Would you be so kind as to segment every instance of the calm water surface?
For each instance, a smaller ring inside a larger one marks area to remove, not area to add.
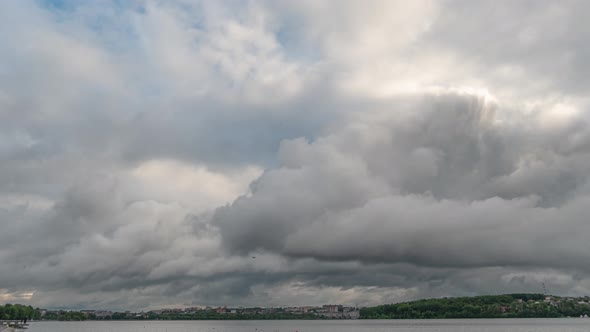
[[[466,320],[359,320],[329,321],[153,321],[145,322],[135,321],[103,322],[94,321],[90,322],[34,322],[30,325],[29,332],[171,332],[304,332],[379,332],[383,331],[406,332],[453,332],[457,331],[492,332],[514,331],[519,332],[567,332],[590,331],[590,319],[569,318],[571,319],[489,319]]]

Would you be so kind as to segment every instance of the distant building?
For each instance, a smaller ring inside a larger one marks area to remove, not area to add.
[[[337,313],[342,311],[342,305],[324,305],[322,308],[324,312],[331,313]]]
[[[103,319],[108,317],[112,317],[113,312],[109,311],[100,310],[95,312],[95,316],[100,319],[102,318]]]

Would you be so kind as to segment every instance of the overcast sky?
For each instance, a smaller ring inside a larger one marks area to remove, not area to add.
[[[148,309],[172,306],[205,305],[252,306],[340,304],[370,305],[430,297],[542,291],[542,282],[553,295],[590,295],[590,62],[589,1],[427,1],[315,1],[143,1],[9,0],[0,3],[0,301],[52,308]]]

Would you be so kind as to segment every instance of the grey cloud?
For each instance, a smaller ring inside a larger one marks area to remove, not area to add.
[[[174,5],[148,6],[142,14],[135,8],[126,9],[120,16],[112,16],[89,4],[69,14],[86,15],[84,10],[104,15],[104,19],[114,24],[105,26],[102,34],[91,40],[85,38],[97,32],[83,22],[64,19],[54,12],[47,12],[30,3],[20,5],[3,4],[3,31],[16,30],[16,34],[1,34],[2,39],[12,51],[0,54],[2,61],[12,65],[2,69],[0,101],[2,122],[0,126],[9,139],[25,139],[24,145],[17,142],[0,153],[8,180],[16,178],[14,187],[31,180],[39,183],[40,179],[28,180],[21,166],[36,163],[39,159],[60,162],[65,168],[90,157],[118,168],[151,159],[168,158],[216,167],[225,168],[256,164],[268,165],[274,163],[273,156],[281,139],[315,135],[337,112],[331,111],[338,108],[336,96],[323,100],[330,93],[311,77],[306,82],[309,90],[304,93],[294,93],[285,99],[291,106],[272,99],[281,95],[278,81],[263,90],[273,95],[250,99],[248,90],[262,90],[260,76],[276,77],[279,69],[290,66],[288,59],[282,59],[281,47],[271,46],[273,56],[258,51],[265,42],[275,45],[275,37],[262,30],[247,25],[233,17],[220,17],[225,25],[212,20],[197,30],[188,18],[178,13]],[[114,50],[110,43],[111,29],[133,30],[129,47]],[[180,71],[167,68],[168,58],[188,60]],[[288,84],[300,78],[301,73],[296,72],[279,80]],[[179,39],[163,36],[154,26],[179,34]],[[182,93],[169,87],[187,83],[190,92]],[[272,68],[264,68],[275,56],[281,58]],[[252,34],[244,41],[240,32]],[[221,66],[224,70],[212,70],[216,66]],[[248,44],[241,47],[233,47],[240,43]],[[64,33],[63,28],[76,33]],[[243,72],[257,72],[244,76]],[[229,58],[221,61],[226,54]]]
[[[420,43],[459,53],[466,58],[483,65],[482,70],[492,69],[499,83],[511,86],[524,70],[526,77],[536,77],[535,82],[526,87],[520,87],[520,91],[530,91],[534,94],[541,92],[550,94],[569,93],[583,95],[589,83],[588,78],[590,68],[585,60],[590,50],[586,42],[589,29],[587,21],[582,13],[588,11],[588,2],[572,0],[561,3],[555,3],[540,1],[520,1],[516,3],[501,3],[490,1],[475,3],[468,1],[450,1],[447,5],[442,7],[439,14]]]
[[[303,140],[285,141],[280,149],[281,167],[267,172],[253,184],[251,195],[240,198],[230,205],[218,209],[212,220],[220,227],[225,246],[232,252],[244,253],[257,250],[267,250],[295,257],[386,262],[406,262],[423,266],[474,267],[496,266],[585,267],[587,247],[582,239],[587,233],[584,218],[588,196],[579,189],[584,186],[589,166],[586,153],[564,153],[553,146],[540,144],[542,129],[525,124],[533,118],[521,118],[522,123],[504,124],[494,105],[479,97],[451,95],[443,95],[414,101],[405,106],[393,105],[391,109],[363,112],[345,125],[310,143]],[[583,137],[587,127],[581,126],[577,128]]]
[[[0,136],[0,299],[14,298],[38,306],[132,309],[184,304],[251,305],[317,304],[342,301],[371,304],[424,297],[514,291],[537,291],[541,281],[563,295],[590,291],[584,215],[590,191],[588,183],[590,133],[587,120],[588,104],[581,93],[587,84],[584,3],[510,3],[416,2],[409,6],[392,2],[338,2],[337,14],[331,4],[248,2],[230,5],[214,2],[152,2],[145,6],[77,4],[47,7],[45,2],[18,1],[0,4]],[[267,170],[248,189],[242,186],[246,166]],[[390,86],[410,87],[411,94],[399,93]]]

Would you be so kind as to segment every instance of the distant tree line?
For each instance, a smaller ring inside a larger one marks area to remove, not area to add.
[[[428,319],[461,318],[532,318],[555,317],[575,317],[590,315],[590,297],[570,298],[523,293],[524,294],[514,294],[450,298],[427,299],[401,303],[381,305],[373,307],[361,308],[360,313],[360,319]],[[151,312],[143,313],[115,312],[110,315],[98,317],[89,312],[69,311],[47,311],[42,317],[40,309],[18,304],[0,305],[0,320],[37,320],[41,319],[48,320],[74,321],[93,320],[245,320],[254,319],[258,320],[271,319],[323,319],[311,313],[292,313],[280,310],[275,312],[263,313],[238,312],[221,314],[213,310],[202,310],[193,312],[166,311],[161,313]]]
[[[282,320],[309,319],[322,319],[322,317],[317,316],[312,313],[293,313],[281,311],[266,313],[253,313],[247,312],[229,313],[217,313],[215,309],[210,310],[202,310],[195,312],[189,312],[167,311],[161,313],[151,312],[131,313],[133,312],[114,312],[107,315],[103,313],[99,315],[90,311],[48,311],[40,318],[43,320],[73,321],[98,320]]]
[[[39,309],[32,308],[34,307],[17,304],[7,304],[3,305],[0,305],[0,320],[21,320],[25,319],[29,320],[34,319],[36,320],[40,318],[41,314]]]
[[[199,312],[187,313],[182,313],[168,312],[159,314],[152,312],[141,314],[132,314],[117,312],[114,313],[110,316],[99,318],[93,315],[89,315],[87,319],[94,320],[278,320],[282,319],[286,320],[305,319],[319,319],[322,317],[318,317],[313,314],[297,314],[282,312],[269,313],[263,314],[232,313],[221,314],[217,313],[213,310],[204,310]]]
[[[360,319],[433,319],[456,318],[532,318],[555,317],[578,317],[582,315],[590,315],[590,305],[587,298],[571,298],[547,297],[542,294],[509,294],[501,295],[449,298],[428,299],[402,303],[382,305],[360,309]]]
[[[41,318],[44,320],[48,320],[69,321],[84,321],[88,319],[86,315],[84,313],[75,311],[59,311],[57,312],[48,312]]]

